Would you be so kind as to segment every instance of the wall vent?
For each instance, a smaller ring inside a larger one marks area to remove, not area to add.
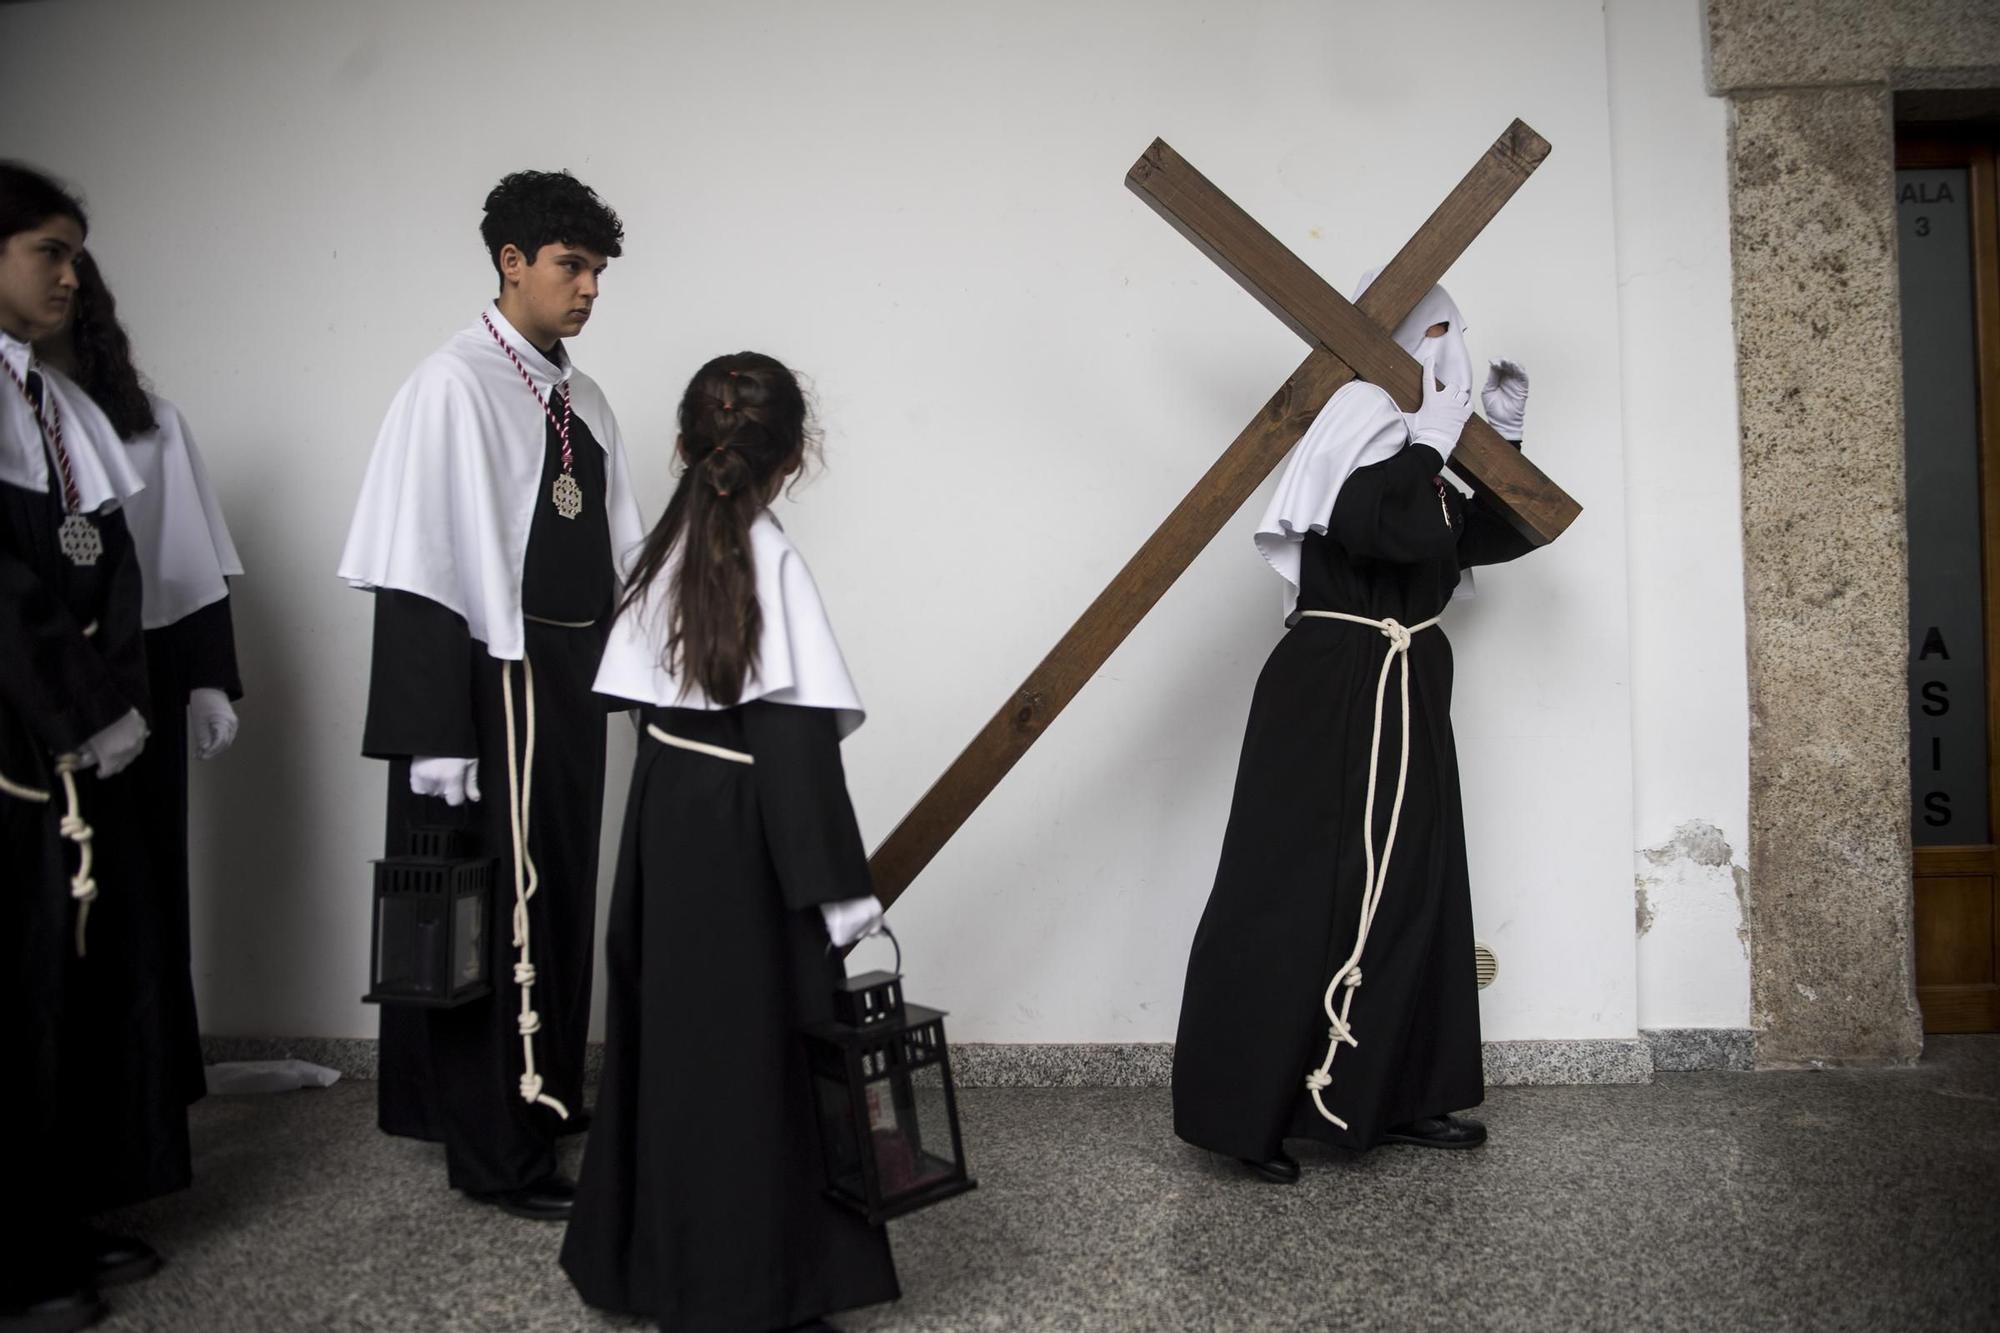
[[[1478,988],[1484,989],[1490,986],[1496,978],[1498,968],[1497,957],[1486,944],[1475,942],[1475,965]]]

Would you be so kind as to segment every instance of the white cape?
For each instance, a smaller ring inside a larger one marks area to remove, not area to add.
[[[124,448],[108,418],[80,387],[57,371],[37,361],[30,345],[0,332],[0,356],[24,383],[31,369],[43,376],[44,413],[54,420],[58,412],[63,443],[84,514],[115,508],[142,489],[142,481],[126,460]],[[50,470],[35,412],[24,394],[7,378],[0,375],[0,482],[36,492],[47,492],[51,484]]]
[[[521,590],[526,550],[536,505],[549,502],[542,488],[547,419],[510,359],[480,321],[475,320],[419,365],[393,400],[371,457],[338,573],[355,588],[400,590],[427,597],[463,617],[471,634],[497,660],[520,660],[524,653]],[[619,569],[645,535],[617,422],[596,383],[567,364],[556,369],[490,304],[485,313],[521,358],[543,399],[561,414],[560,383],[569,383],[574,416],[582,419],[605,452],[611,556]]]
[[[157,428],[124,443],[125,456],[144,483],[144,491],[126,505],[125,513],[134,541],[143,581],[143,625],[148,630],[166,627],[228,596],[227,578],[241,575],[244,571],[190,431],[175,404],[149,393]]]
[[[835,710],[841,738],[859,728],[866,715],[840,650],[815,583],[804,560],[773,515],[765,509],[752,524],[750,535],[762,626],[756,670],[745,681],[740,704],[758,700]],[[670,587],[677,560],[671,555],[644,595],[614,621],[594,687],[598,694],[658,706],[714,711],[731,706],[713,702],[699,684],[665,667]]]

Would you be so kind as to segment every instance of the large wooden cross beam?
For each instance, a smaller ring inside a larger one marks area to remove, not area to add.
[[[1127,184],[1315,348],[876,851],[870,861],[876,893],[885,905],[894,902],[1293,446],[1337,389],[1356,376],[1379,384],[1410,411],[1421,398],[1420,367],[1389,336],[1547,155],[1550,144],[1518,120],[1506,130],[1354,305],[1348,302],[1164,143],[1156,140],[1128,173]],[[1579,506],[1476,416],[1469,422],[1451,462],[1455,470],[1537,544],[1554,539],[1579,512]]]

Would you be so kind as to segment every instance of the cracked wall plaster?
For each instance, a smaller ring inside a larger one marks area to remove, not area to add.
[[[1666,843],[1641,850],[1636,857],[1635,895],[1641,1023],[1644,1028],[1742,1028],[1749,1012],[1749,957],[1744,932],[1743,870],[1723,830],[1712,822],[1697,820],[1682,823]]]

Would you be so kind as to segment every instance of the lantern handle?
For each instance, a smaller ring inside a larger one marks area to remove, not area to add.
[[[871,933],[887,936],[895,950],[894,975],[899,978],[903,975],[902,954],[899,941],[885,920],[878,924],[877,930]],[[857,940],[844,947],[838,947],[829,942],[828,953],[839,953],[844,961],[868,937],[864,936],[861,940]]]

